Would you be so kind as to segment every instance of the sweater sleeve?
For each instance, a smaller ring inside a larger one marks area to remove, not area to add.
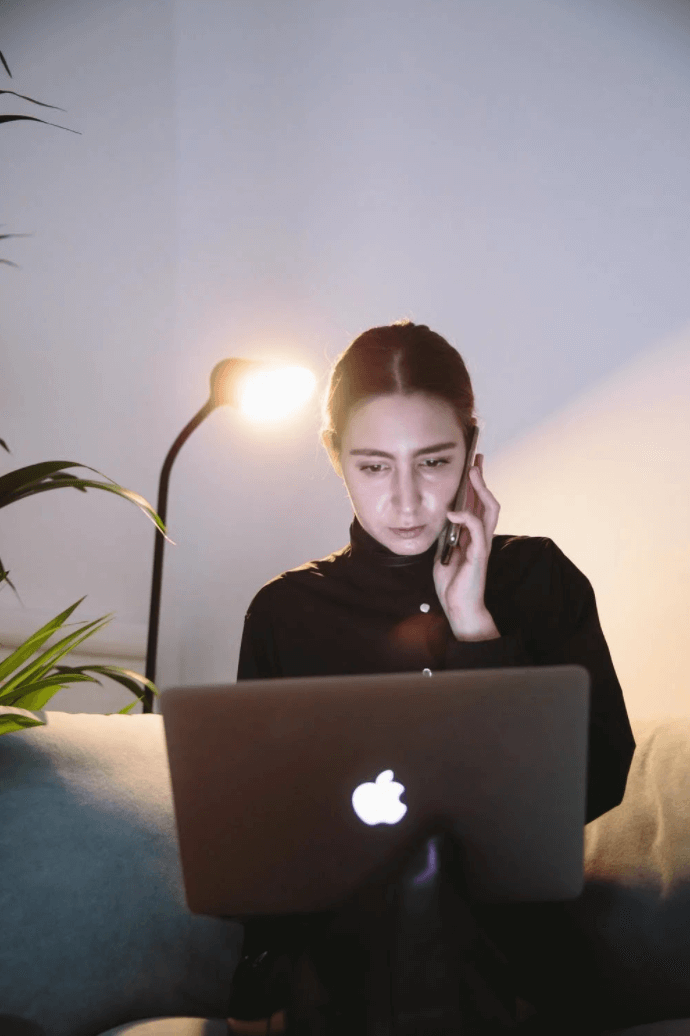
[[[539,622],[535,624],[527,648],[533,655],[537,665],[580,664],[590,672],[591,683],[586,824],[622,802],[630,767],[636,746],[622,691],[599,620],[594,591],[588,579],[551,540],[545,540],[545,584],[540,599]]]
[[[447,645],[445,663],[447,669],[497,668],[527,666],[535,664],[527,651],[520,633],[512,633],[494,639],[474,642],[460,641],[451,636]]]
[[[590,674],[590,700],[586,824],[622,802],[628,774],[636,746],[621,689],[599,620],[594,591],[588,579],[549,538],[526,538],[514,541],[514,550],[524,551],[523,559],[513,554],[517,579],[514,584],[500,580],[491,611],[502,637],[476,643],[451,640],[447,650],[447,668],[476,668],[575,664],[583,666]]]

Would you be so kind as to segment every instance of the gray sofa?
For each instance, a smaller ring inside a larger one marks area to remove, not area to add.
[[[72,714],[46,711],[47,725],[0,736],[0,919],[0,1015],[32,1020],[46,1036],[214,1036],[225,1033],[232,978],[241,947],[242,929],[237,923],[192,915],[186,907],[178,855],[162,716]],[[609,1033],[628,1036],[690,1036],[690,720],[672,718],[632,722],[638,745],[622,805],[585,828],[586,885],[583,895],[567,907],[586,935],[610,996]]]

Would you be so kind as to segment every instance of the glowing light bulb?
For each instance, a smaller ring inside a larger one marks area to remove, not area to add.
[[[239,408],[244,414],[253,419],[262,421],[278,419],[300,408],[312,395],[317,382],[312,372],[304,368],[296,367],[286,368],[267,368],[249,373],[244,378],[239,390]]]

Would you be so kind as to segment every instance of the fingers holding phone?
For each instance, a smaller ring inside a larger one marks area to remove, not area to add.
[[[463,510],[448,511],[449,522],[462,530],[456,549],[451,548],[446,564],[439,555],[433,570],[437,593],[455,635],[460,639],[483,627],[488,615],[484,599],[487,569],[493,537],[501,506],[485,484],[483,476],[483,457],[479,455],[476,462],[468,472],[468,490]]]
[[[478,518],[482,524],[486,546],[490,549],[493,536],[497,525],[500,512],[500,505],[498,501],[488,488],[484,480],[483,471],[483,454],[477,454],[476,460],[469,473],[465,512]]]
[[[479,517],[483,523],[489,545],[495,532],[500,512],[500,503],[488,488],[484,480],[483,467],[483,454],[478,454],[474,468],[470,473],[470,482],[472,494],[472,503],[468,500],[468,509]]]
[[[485,512],[485,506],[473,480],[476,476],[473,471],[478,470],[483,480],[483,454],[477,454],[473,465],[469,472],[466,503],[465,509],[478,517],[483,521]]]

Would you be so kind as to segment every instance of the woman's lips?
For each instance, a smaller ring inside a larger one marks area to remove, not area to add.
[[[391,528],[391,531],[402,538],[408,539],[417,537],[425,529],[425,525],[422,525],[409,528]]]

